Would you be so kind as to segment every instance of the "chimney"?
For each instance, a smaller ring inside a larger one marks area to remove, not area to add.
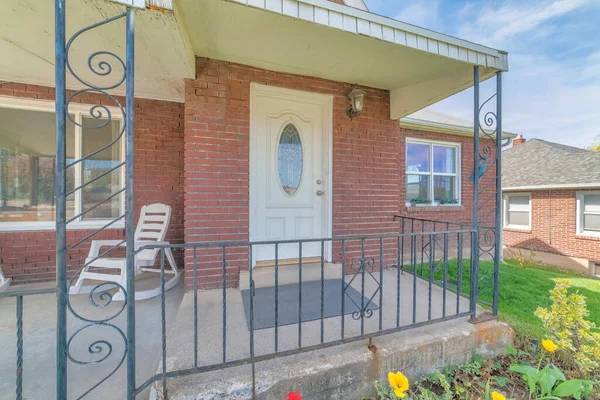
[[[523,136],[519,134],[516,138],[514,138],[512,142],[513,146],[514,147],[518,146],[526,142],[526,140]]]

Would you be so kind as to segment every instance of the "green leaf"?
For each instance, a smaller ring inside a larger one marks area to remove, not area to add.
[[[473,361],[478,364],[480,365],[484,362],[484,358],[480,355],[474,352],[473,355]]]
[[[494,376],[494,380],[496,381],[499,386],[504,387],[508,384],[509,380],[508,378],[500,376]]]
[[[534,368],[529,365],[511,365],[509,370],[513,372],[519,373],[523,375],[523,379],[527,382],[529,389],[530,394],[532,395],[536,393],[537,381],[537,376],[539,372],[538,370]]]
[[[552,366],[549,368],[549,372],[555,377],[557,381],[563,382],[568,380],[566,378],[560,369],[554,366]]]
[[[540,387],[542,396],[548,396],[551,394],[555,384],[557,380],[555,376],[551,373],[548,366],[541,371],[537,375],[537,381]]]
[[[518,354],[518,350],[509,345],[507,345],[507,353],[514,356]]]
[[[564,382],[557,386],[557,388],[551,394],[558,397],[564,397],[576,395],[575,394],[580,391],[584,391],[590,383],[593,385],[593,382],[584,380],[570,380]]]
[[[533,367],[529,365],[511,365],[508,371],[515,372],[528,376],[535,377],[538,373],[539,371]]]

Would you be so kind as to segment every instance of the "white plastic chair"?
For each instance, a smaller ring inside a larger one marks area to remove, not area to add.
[[[89,253],[85,263],[90,263],[80,273],[76,283],[70,289],[70,294],[87,293],[99,283],[92,286],[82,286],[85,280],[91,280],[116,283],[126,289],[127,285],[127,271],[125,258],[97,258],[101,252],[102,248],[115,246],[126,247],[122,240],[94,240],[91,245]],[[157,203],[142,207],[139,221],[135,233],[135,244],[136,250],[146,245],[167,245],[170,243],[164,240],[168,229],[171,215],[171,206]],[[159,250],[158,248],[142,250],[135,255],[135,276],[145,272],[161,273],[159,268],[147,268],[154,266]],[[165,255],[171,270],[165,269],[165,274],[174,275],[164,284],[167,291],[178,283],[180,275],[170,248],[165,248]],[[135,300],[148,299],[160,295],[162,289],[158,286],[149,290],[136,291]],[[90,268],[97,269],[106,269],[119,270],[118,274],[114,274],[96,271],[90,271]],[[124,300],[124,294],[120,288],[112,300]]]
[[[11,278],[6,278],[3,272],[1,266],[0,269],[0,292],[2,292],[9,288],[11,282]]]

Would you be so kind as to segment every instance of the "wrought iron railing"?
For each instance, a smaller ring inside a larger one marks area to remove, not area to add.
[[[261,361],[361,340],[369,340],[378,336],[470,315],[471,303],[468,281],[472,275],[471,266],[467,259],[451,260],[451,236],[460,243],[471,240],[475,232],[472,228],[365,236],[347,236],[317,239],[249,242],[212,242],[146,246],[139,249],[159,249],[161,298],[161,321],[162,361],[159,372],[136,388],[134,396],[154,384],[164,399],[168,397],[168,379],[248,364],[252,364],[252,390],[255,395],[255,364]],[[194,301],[193,316],[194,323],[187,342],[194,345],[188,360],[181,360],[190,367],[168,369],[166,361],[168,354],[165,310],[165,251],[168,247],[185,250]],[[228,327],[236,313],[227,305],[240,300],[240,294],[230,294],[237,282],[232,282],[231,264],[238,264],[243,258],[249,281],[248,315],[238,314],[239,318],[247,318],[247,349],[236,355],[228,345],[228,337],[232,334],[239,335],[239,329]],[[272,327],[256,326],[257,271],[267,271],[270,288],[274,293]],[[445,278],[439,287],[435,282],[436,250],[429,252],[422,260],[418,255],[423,237],[430,241],[441,238],[442,276],[457,275],[462,283],[450,288]],[[319,310],[312,310],[316,315],[309,319],[303,316],[309,311],[304,305],[303,286],[311,284],[302,277],[309,267],[318,269],[316,281],[318,292],[313,295],[319,304]],[[297,285],[293,323],[281,322],[281,288],[289,284]],[[297,275],[292,282],[284,283],[281,279],[283,249],[297,249]],[[325,313],[326,283],[334,279],[340,306],[334,316]],[[221,288],[221,298],[216,306],[213,297],[212,306],[221,308],[211,313],[207,311],[208,304],[202,304],[203,288],[207,284]],[[273,255],[272,270],[252,267],[257,254],[266,252]],[[215,332],[199,341],[199,327],[207,325],[221,328],[222,337]],[[221,346],[220,354],[202,361],[206,350]],[[310,259],[311,265],[306,264],[307,248],[319,249],[320,254]],[[269,345],[263,339],[257,347],[255,339],[256,334],[269,335]],[[424,265],[429,269],[428,277],[415,272]],[[286,341],[282,345],[281,332],[284,328]],[[328,272],[330,268],[338,268],[333,276]],[[295,336],[295,343],[288,342],[291,334]],[[219,320],[206,321],[211,315]]]
[[[72,303],[68,291],[83,270],[101,258],[125,245],[128,275],[134,277],[133,260],[134,245],[133,184],[134,81],[134,10],[129,8],[121,14],[105,19],[79,30],[66,41],[65,28],[65,0],[55,0],[56,25],[56,164],[55,187],[56,209],[57,330],[56,363],[56,397],[62,399],[67,397],[67,368],[69,364],[79,367],[101,364],[112,356],[118,358],[118,364],[105,376],[100,378],[78,395],[78,399],[84,398],[111,377],[127,359],[128,391],[135,385],[135,351],[128,351],[135,348],[135,325],[134,284],[133,278],[127,281],[126,287],[114,282],[98,284],[92,288],[89,297],[90,310],[76,310]],[[77,70],[77,63],[71,59],[78,55],[71,48],[81,36],[106,25],[124,23],[125,57],[109,51],[90,51],[86,64],[87,69]],[[69,162],[66,156],[66,125],[68,120],[79,129],[99,130],[111,124],[113,118],[120,119],[121,126],[117,135],[109,141]],[[120,149],[124,141],[125,161],[111,167],[97,176],[75,185],[73,189],[68,188],[66,182],[67,172],[109,149]],[[123,188],[113,190],[104,198],[94,204],[81,206],[74,216],[67,218],[66,207],[67,198],[112,173],[120,173],[124,182]],[[117,223],[125,223],[125,237],[95,257],[86,260],[68,280],[67,275],[69,252],[85,251],[90,241]],[[111,216],[99,227],[69,243],[66,232],[69,224],[90,214],[100,206],[116,199],[120,199],[125,208],[115,216]],[[108,329],[114,331],[123,343],[122,355],[113,352],[113,344],[105,339],[98,339],[89,344],[88,353],[81,357],[74,356],[71,346],[76,338],[88,339],[83,332],[89,333],[97,329]],[[88,95],[97,96],[94,104],[89,104],[88,123],[74,119],[69,111],[71,104]],[[112,295],[108,290],[117,287],[125,294],[126,300],[112,316],[101,317],[93,313],[112,303]],[[66,95],[66,72],[83,87]],[[74,317],[85,324],[68,335],[68,316]],[[128,320],[126,333],[113,322],[125,310]],[[117,88],[125,88],[125,104],[110,92]]]
[[[417,242],[417,258],[420,254],[421,261],[417,273],[421,278],[429,279],[429,272],[425,261],[433,258],[434,284],[441,286],[445,285],[453,291],[460,290],[458,286],[462,284],[462,277],[441,275],[440,271],[444,268],[446,255],[442,253],[444,248],[451,249],[450,258],[465,262],[473,258],[480,258],[486,255],[488,260],[493,262],[493,266],[480,264],[478,268],[477,303],[491,307],[495,315],[497,311],[493,306],[499,287],[494,258],[489,249],[493,252],[495,244],[495,230],[493,226],[479,226],[478,246],[474,248],[475,254],[472,253],[472,241],[465,242],[459,237],[451,235],[447,236],[450,243],[444,243],[445,238],[437,236],[433,238],[422,236]],[[474,228],[472,222],[459,222],[409,217],[411,216],[395,215],[394,220],[400,222],[399,233],[411,233],[429,231],[435,232],[440,228],[449,232]],[[482,298],[481,293],[493,286],[493,298],[491,302]]]
[[[16,319],[15,330],[16,355],[15,392],[15,399],[20,400],[23,398],[23,389],[24,345],[23,337],[24,335],[23,314],[24,306],[24,299],[30,296],[56,293],[57,289],[54,287],[49,288],[37,289],[22,289],[14,288],[0,293],[0,299],[7,298],[15,298]]]

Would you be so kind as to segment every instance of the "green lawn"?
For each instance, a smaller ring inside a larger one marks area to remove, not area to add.
[[[518,334],[526,336],[542,337],[544,334],[542,326],[534,312],[539,306],[548,307],[551,303],[549,299],[549,290],[554,287],[553,278],[568,278],[572,284],[572,290],[586,296],[590,319],[600,326],[600,279],[595,279],[576,274],[561,272],[553,268],[542,268],[535,266],[522,268],[513,264],[511,259],[508,262],[500,266],[499,317],[513,327]],[[469,289],[469,261],[465,260],[463,268],[463,292],[468,293]],[[457,274],[457,261],[450,261],[448,269],[449,281],[456,282]],[[480,296],[481,300],[492,303],[492,289],[491,285],[484,289]],[[489,261],[481,261],[480,266],[482,271],[493,270],[493,264]],[[435,279],[443,279],[443,269],[435,273]],[[428,270],[424,267],[423,276],[428,278]]]

